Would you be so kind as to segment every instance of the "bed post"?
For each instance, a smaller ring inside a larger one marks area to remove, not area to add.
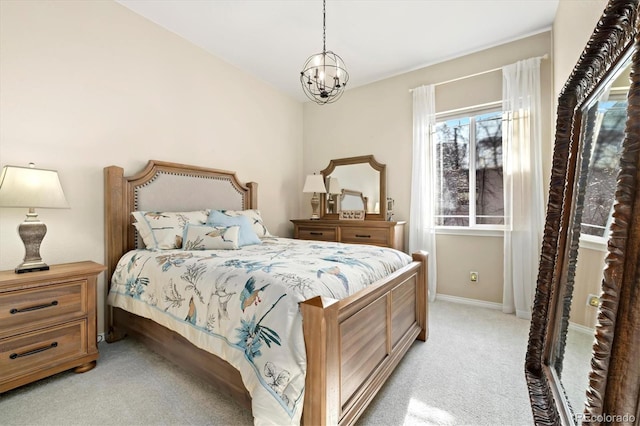
[[[303,328],[307,357],[307,366],[303,415],[303,424],[308,425],[338,425],[340,418],[340,364],[338,314],[338,300],[317,296],[300,304],[303,320]]]
[[[417,321],[422,330],[416,339],[423,341],[428,339],[429,330],[428,323],[428,253],[424,251],[418,251],[411,254],[413,259],[413,260],[421,263],[421,267],[418,274],[417,302]]]
[[[125,224],[128,223],[125,216],[127,213],[124,204],[124,172],[123,168],[115,166],[104,167],[104,187],[105,201],[104,206],[105,226],[104,230],[105,234],[104,238],[105,244],[105,261],[107,269],[106,274],[105,297],[108,295],[111,283],[111,278],[119,259],[126,251],[126,247],[127,241]],[[114,332],[112,318],[112,307],[105,303],[105,312],[106,342],[112,342],[119,339]]]
[[[258,207],[257,191],[258,187],[258,183],[254,182],[248,182],[244,185],[249,188],[249,199],[245,206],[245,209],[257,209]]]

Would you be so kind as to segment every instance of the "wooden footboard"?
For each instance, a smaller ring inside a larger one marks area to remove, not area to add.
[[[427,272],[427,253],[413,253],[414,262],[365,290],[340,301],[317,296],[301,304],[307,359],[307,371],[302,423],[306,425],[347,425],[355,423],[416,339],[425,341],[428,336]],[[239,373],[231,365],[214,355],[196,347],[180,335],[148,319],[141,317],[113,307],[111,332],[107,337],[108,343],[127,335],[137,338],[154,351],[188,371],[206,380],[218,389],[230,395],[241,405],[250,409],[250,397],[243,384]]]
[[[354,423],[379,390],[416,338],[424,341],[428,338],[427,269],[427,253],[413,253],[414,262],[406,268],[390,276],[382,283],[341,301],[319,297],[311,299],[301,304],[307,359],[306,392],[303,413],[303,423],[311,425],[348,425]]]

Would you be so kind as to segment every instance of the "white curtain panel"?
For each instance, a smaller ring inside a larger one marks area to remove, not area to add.
[[[531,308],[535,291],[544,223],[544,206],[542,182],[541,152],[540,57],[525,60],[503,67],[503,110],[507,116],[503,128],[504,145],[503,162],[505,170],[504,190],[505,223],[504,246],[504,274],[503,313],[515,313],[517,317],[531,319]]]
[[[434,174],[432,165],[434,152],[432,132],[432,128],[435,124],[435,87],[431,85],[419,87],[413,90],[413,145],[412,178],[409,235],[409,244],[410,252],[424,250],[428,252],[428,290],[430,302],[435,300],[437,283],[435,225],[434,213],[435,209]]]

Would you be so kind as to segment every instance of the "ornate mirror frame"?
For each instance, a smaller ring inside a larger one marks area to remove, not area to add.
[[[640,424],[640,90],[640,38],[638,34],[639,0],[610,0],[587,45],[558,99],[556,131],[549,197],[538,278],[525,363],[525,372],[535,424],[574,424],[579,420],[586,424]],[[588,388],[585,392],[584,412],[578,406],[573,413],[568,402],[551,353],[554,346],[563,352],[573,287],[572,274],[577,259],[577,242],[571,238],[572,216],[580,202],[576,189],[577,168],[581,167],[581,132],[583,116],[581,107],[631,49],[633,49],[625,136],[620,160],[612,224],[610,230],[591,363]]]
[[[337,159],[331,160],[328,166],[320,172],[325,179],[334,171],[337,166],[342,166],[360,164],[369,164],[371,168],[379,173],[379,191],[380,209],[379,213],[365,213],[365,220],[386,220],[387,207],[386,198],[386,165],[378,162],[373,155],[361,156]],[[326,194],[321,194],[320,215],[322,219],[339,219],[339,213],[327,213],[327,198]],[[349,188],[353,190],[358,188]]]

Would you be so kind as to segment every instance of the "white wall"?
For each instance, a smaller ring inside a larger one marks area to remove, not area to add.
[[[607,4],[607,0],[560,0],[553,26],[554,72],[555,95],[559,94],[577,62]]]
[[[33,161],[38,167],[58,170],[71,210],[39,210],[39,216],[49,229],[40,250],[44,261],[51,264],[84,260],[104,261],[103,202],[103,167],[114,164],[124,167],[126,175],[138,172],[149,158],[237,171],[240,181],[259,182],[259,207],[271,232],[285,236],[291,231],[287,220],[298,215],[302,170],[302,105],[255,78],[244,73],[112,1],[23,1],[1,0],[0,9],[0,165],[24,165]],[[12,269],[23,260],[24,248],[15,229],[24,218],[27,210],[2,208],[0,212],[0,269]],[[104,281],[102,276],[99,291],[99,331],[103,331]]]

